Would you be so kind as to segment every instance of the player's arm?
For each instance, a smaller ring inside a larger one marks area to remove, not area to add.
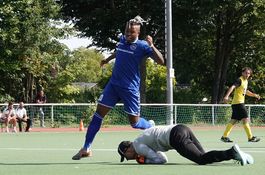
[[[224,97],[224,101],[226,104],[229,100],[229,97],[230,95],[237,86],[238,88],[241,84],[241,79],[240,78],[236,80],[233,84],[228,90],[225,96]]]
[[[136,153],[138,153],[138,155],[136,159],[137,162],[141,164],[165,164],[168,160],[166,155],[162,152],[158,151],[156,152],[152,149],[147,146],[148,145],[142,144],[137,144],[138,149],[136,150],[140,150]]]
[[[163,65],[164,64],[164,60],[163,56],[159,50],[154,46],[152,37],[148,35],[147,34],[146,40],[151,48],[152,48],[153,54],[152,58],[159,64]]]
[[[247,96],[254,97],[258,99],[259,101],[260,97],[259,95],[248,90],[247,89],[246,94]]]
[[[229,97],[230,95],[236,87],[235,85],[232,85],[228,90],[225,96],[224,97],[224,101],[226,104],[229,100]]]
[[[100,66],[101,67],[105,64],[106,64],[110,61],[116,57],[116,52],[115,52],[108,57],[108,58],[101,61]]]

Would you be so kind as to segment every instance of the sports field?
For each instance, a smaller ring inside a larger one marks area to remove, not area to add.
[[[170,175],[175,174],[184,175],[188,174],[193,175],[213,175],[218,174],[223,175],[227,174],[232,175],[257,175],[264,174],[265,158],[265,128],[253,128],[253,133],[262,139],[259,143],[247,143],[243,128],[238,127],[233,130],[230,136],[240,146],[242,150],[250,154],[254,157],[255,161],[254,165],[243,166],[236,164],[233,160],[209,165],[200,166],[180,156],[174,151],[170,151],[166,153],[169,159],[169,163],[162,165],[138,165],[135,161],[119,162],[120,158],[117,152],[117,145],[123,140],[132,140],[142,131],[138,130],[129,130],[125,131],[117,130],[106,130],[102,129],[98,134],[93,145],[93,157],[83,159],[79,161],[74,161],[70,159],[79,149],[82,145],[85,137],[85,132],[72,131],[64,132],[41,132],[19,133],[0,133],[0,175],[89,175],[87,174],[96,175],[127,175],[131,174],[136,175],[152,175],[156,174],[163,175]],[[204,128],[198,127],[192,128],[195,134],[201,142],[203,146],[206,150],[230,148],[234,144],[224,143],[219,140],[223,132],[224,127],[214,127]]]

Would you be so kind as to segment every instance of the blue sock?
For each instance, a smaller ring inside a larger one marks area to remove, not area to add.
[[[87,131],[85,141],[83,148],[87,150],[88,149],[89,149],[93,141],[95,136],[99,130],[101,126],[103,118],[97,113],[94,113],[93,117],[87,129]]]
[[[152,126],[146,119],[139,117],[139,119],[137,123],[130,125],[134,128],[141,129],[146,129],[152,127]]]

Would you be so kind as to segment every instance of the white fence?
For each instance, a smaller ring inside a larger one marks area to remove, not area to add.
[[[152,119],[158,124],[167,124],[170,119],[174,123],[199,124],[206,124],[215,125],[224,124],[228,122],[231,116],[231,106],[223,104],[173,104],[173,112],[171,106],[167,104],[141,104],[141,115],[148,119]],[[78,124],[81,118],[85,120],[86,124],[90,121],[90,117],[92,116],[96,109],[96,104],[86,104],[82,103],[76,104],[66,104],[48,103],[43,105],[35,104],[25,104],[25,107],[29,116],[33,119],[35,125],[38,125],[39,120],[38,119],[40,107],[44,111],[45,117],[46,126],[58,127],[63,126],[70,126],[74,124]],[[103,124],[108,125],[128,125],[127,114],[124,112],[122,104],[118,104],[108,115],[104,120]],[[265,125],[265,105],[246,105],[250,117],[253,124],[258,125]],[[0,104],[1,109],[5,108],[7,104]],[[16,109],[17,104],[13,105]]]

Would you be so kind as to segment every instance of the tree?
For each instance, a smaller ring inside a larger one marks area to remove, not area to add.
[[[91,37],[93,41],[92,40],[92,45],[95,45],[99,47],[110,49],[114,49],[116,45],[115,41],[120,34],[124,32],[126,23],[129,19],[133,18],[137,15],[139,15],[144,19],[149,21],[149,23],[146,27],[146,34],[158,36],[157,39],[165,38],[162,33],[164,29],[164,18],[161,18],[161,16],[164,12],[164,1],[160,0],[159,1],[155,0],[135,0],[115,0],[107,1],[85,0],[87,1],[79,0],[74,1],[68,0],[59,0],[62,7],[62,12],[65,20],[74,22],[76,28],[80,31],[82,36]],[[162,46],[157,47],[163,49],[164,42]],[[159,41],[157,44],[161,44]]]
[[[162,66],[154,63],[154,61],[148,60],[147,63],[147,73],[146,84],[147,88],[146,89],[147,103],[166,103],[166,87],[167,71],[165,66]]]
[[[118,37],[125,29],[125,25],[128,20],[135,17],[136,15],[140,15],[143,19],[148,20],[149,24],[141,28],[141,34],[140,38],[144,40],[146,33],[154,37],[156,42],[156,46],[160,49],[164,50],[164,42],[159,42],[164,39],[164,25],[159,25],[164,23],[164,18],[159,18],[158,14],[164,13],[164,5],[164,1],[151,0],[147,1],[139,1],[141,0],[133,1],[115,0],[107,1],[101,1],[89,0],[85,1],[81,0],[74,1],[68,0],[61,0],[62,10],[66,21],[70,20],[74,22],[76,28],[82,32],[81,35],[87,37],[92,38],[92,44],[103,49],[106,48],[111,50],[115,48],[117,43]],[[141,85],[140,90],[142,95],[141,98],[141,102],[145,102],[145,91],[146,65],[144,60],[141,67]]]
[[[264,72],[260,65],[264,63],[264,37],[265,23],[264,12],[265,6],[263,0],[237,0],[227,1],[223,0],[219,1],[207,0],[203,1],[195,0],[179,0],[177,1],[172,1],[173,14],[173,62],[176,74],[176,79],[179,84],[186,84],[191,85],[191,89],[187,95],[195,98],[185,103],[193,102],[202,96],[208,95],[207,98],[211,99],[211,103],[220,103],[226,87],[227,79],[230,83],[240,68],[246,65],[250,65],[257,72],[256,76],[261,78]],[[114,49],[117,35],[123,31],[124,25],[127,20],[139,14],[142,17],[149,20],[149,25],[146,26],[146,33],[153,35],[160,50],[164,50],[164,1],[132,1],[124,0],[100,1],[90,0],[84,1],[80,0],[74,1],[66,0],[62,0],[63,13],[66,20],[73,20],[77,28],[82,31],[82,35],[93,38],[93,45]],[[256,88],[261,91],[264,87]],[[257,85],[261,83],[256,82]]]
[[[100,67],[100,63],[103,58],[103,55],[99,53],[95,50],[82,47],[76,50],[75,50],[69,55],[60,60],[56,63],[58,67],[58,73],[55,78],[54,77],[50,83],[49,91],[50,99],[54,102],[95,102],[98,95],[102,88],[100,85],[96,88],[92,89],[88,89],[85,87],[80,87],[73,84],[74,83],[98,83],[101,79],[103,72]]]
[[[1,78],[0,87],[1,93],[11,95],[16,100],[23,100],[27,102],[32,102],[34,94],[38,88],[44,88],[48,87],[47,81],[51,78],[50,75],[51,66],[55,59],[60,55],[65,48],[57,41],[55,39],[63,36],[65,33],[64,29],[58,29],[56,26],[60,17],[59,12],[60,9],[57,3],[53,0],[48,0],[44,1],[40,0],[6,0],[0,2],[0,70]]]
[[[197,89],[197,94],[209,94],[212,103],[221,103],[226,86],[225,87],[227,78],[230,83],[233,76],[233,81],[242,67],[249,66],[254,69],[258,68],[258,73],[262,74],[259,64],[263,61],[264,45],[259,41],[264,41],[264,22],[264,4],[260,1],[243,1],[239,0],[227,1],[176,1],[173,5],[173,16],[173,28],[174,32],[173,39],[175,47],[174,52],[174,66],[178,72],[177,77],[177,81],[181,84],[190,84],[192,89]],[[175,19],[183,19],[181,20],[174,20]]]
[[[242,57],[248,57],[247,60],[253,60],[247,56],[248,52],[247,49],[254,38],[258,39],[256,35],[256,31],[261,29],[265,32],[265,28],[260,28],[260,26],[264,26],[264,19],[260,19],[262,12],[264,15],[264,8],[265,6],[258,3],[260,1],[254,1],[250,0],[248,1],[230,1],[232,2],[225,1],[221,2],[217,8],[215,20],[216,24],[216,31],[215,64],[215,72],[212,99],[212,103],[220,103],[224,94],[225,82],[226,84],[227,71],[230,66],[228,65],[232,62],[234,63],[238,61],[236,58],[242,59]],[[257,49],[252,47],[251,52]],[[244,64],[241,68],[246,66]],[[236,57],[240,55],[240,57]]]

